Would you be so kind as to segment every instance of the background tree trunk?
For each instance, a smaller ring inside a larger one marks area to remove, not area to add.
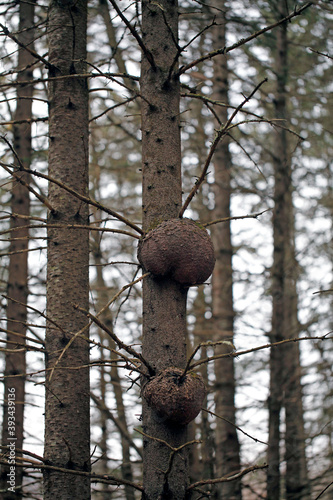
[[[181,207],[181,162],[179,108],[179,81],[170,70],[177,52],[178,28],[178,3],[164,0],[158,3],[142,2],[142,35],[146,50],[143,54],[141,80],[142,110],[143,209],[143,228],[146,232],[164,220],[177,217]],[[176,282],[168,279],[156,280],[149,276],[143,283],[143,356],[157,372],[171,366],[184,367],[186,360],[186,290],[181,288]],[[175,448],[186,442],[186,426],[172,426],[158,418],[154,411],[143,401],[143,430],[150,438],[144,438],[143,472],[144,496],[145,500],[168,499],[184,499],[188,476],[188,462],[186,449],[175,455],[171,470],[167,475],[171,450],[166,445],[151,439],[156,438],[162,439]]]
[[[124,436],[129,435],[129,431],[128,427],[120,375],[116,362],[118,357],[114,352],[110,352],[111,366],[109,373],[116,403],[117,420],[121,423],[125,433],[120,432],[120,439],[122,451],[122,460],[121,467],[122,477],[128,481],[133,482],[133,474],[130,453],[130,445],[128,439]],[[97,309],[101,310],[109,300],[106,284],[104,279],[100,253],[97,249],[94,255],[94,259],[96,266],[96,282],[98,289]],[[110,331],[113,331],[113,324],[111,311],[108,308],[99,318]],[[102,401],[105,405],[106,388],[105,373],[106,370],[104,366],[101,366],[101,385]],[[135,493],[132,487],[125,485],[125,494],[126,500],[135,500]],[[107,339],[110,349],[115,351],[117,347],[113,339],[108,336]],[[106,412],[101,410],[101,418],[105,418]],[[105,337],[105,333],[100,331],[101,340]]]
[[[4,398],[2,436],[2,444],[5,446],[14,444],[16,449],[23,449],[26,361],[26,354],[24,348],[26,341],[26,333],[28,286],[28,270],[29,220],[18,216],[28,217],[30,213],[30,201],[28,189],[17,180],[13,179],[11,206],[11,228],[15,230],[11,236],[7,294],[9,298],[7,305],[7,343],[6,348],[13,351],[18,346],[20,352],[6,352],[5,361]],[[21,162],[25,168],[30,168],[31,158],[31,123],[27,122],[32,118],[32,105],[33,85],[17,85],[17,101],[14,119],[17,123],[13,126],[14,138],[13,146]],[[35,6],[33,1],[29,3],[20,2],[19,11],[19,32],[17,37],[20,42],[32,49],[34,37],[34,14]],[[33,72],[30,66],[34,59],[29,52],[23,48],[19,48],[17,69],[18,73],[17,81],[32,81]],[[22,491],[18,488],[15,493],[8,491],[8,474],[10,470],[10,466],[1,466],[1,474],[0,489],[4,491],[2,498],[6,500],[22,498]],[[19,487],[22,483],[23,475],[23,468],[15,467],[15,487]],[[15,426],[14,437],[12,434],[13,428],[8,425],[8,410],[14,417]],[[29,183],[29,175],[22,172],[16,171],[25,183]],[[8,406],[8,400],[15,403],[15,413],[12,406]],[[18,161],[14,157],[14,165],[19,169]]]
[[[310,498],[305,453],[304,419],[303,415],[300,360],[298,343],[286,345],[282,350],[271,349],[271,370],[269,408],[269,437],[268,460],[269,465],[267,493],[269,498],[278,500],[280,496],[279,450],[280,444],[280,413],[282,402],[285,409],[286,432],[285,436],[286,484],[286,500],[298,500]],[[297,299],[296,283],[297,279],[297,265],[294,246],[294,220],[292,196],[292,173],[287,131],[282,128],[277,128],[275,134],[274,168],[275,181],[273,223],[274,237],[274,257],[272,275],[273,312],[271,341],[273,342],[298,336]],[[287,27],[286,23],[276,29],[276,69],[277,85],[275,99],[275,117],[286,123],[288,118],[287,105],[288,53]],[[282,0],[279,3],[279,13],[281,18],[285,17],[289,11],[286,2]]]
[[[62,227],[48,229],[47,301],[46,364],[45,453],[45,458],[54,466],[90,471],[89,367],[89,344],[79,336],[68,346],[75,333],[82,329],[87,337],[87,318],[80,312],[73,309],[76,304],[88,311],[89,304],[88,266],[89,248],[88,230],[66,228],[69,224],[88,224],[88,206],[84,204],[51,182],[49,186],[49,200],[55,211],[49,214],[49,222]],[[87,7],[86,0],[66,0],[62,2],[51,1],[49,12],[49,61],[52,66],[49,77],[64,77],[49,81],[49,175],[66,184],[85,196],[88,189],[88,90],[86,78],[68,78],[69,75],[85,73]],[[85,500],[90,498],[90,478],[51,471],[45,471],[44,476],[44,499],[78,498]],[[59,363],[59,357],[67,346],[67,350]]]
[[[216,447],[216,476],[219,477],[238,472],[240,468],[240,448],[236,429],[235,388],[234,358],[225,358],[215,362],[215,397],[216,413],[230,422],[222,419],[216,419],[215,443]],[[212,287],[212,300],[215,340],[225,340],[233,343],[234,327],[232,253],[232,247],[230,221],[213,226],[212,232],[216,256],[216,262],[213,274]],[[214,168],[215,182],[214,186],[215,204],[213,214],[213,219],[230,218],[231,180],[231,173],[232,163],[229,148],[229,137],[225,136],[218,146],[214,156]],[[213,62],[214,75],[213,80],[213,99],[223,103],[216,111],[221,123],[226,123],[228,118],[228,70],[227,57],[223,55],[215,58]],[[219,8],[213,11],[217,25],[213,28],[213,35],[214,47],[226,47],[226,22],[227,7],[224,0],[214,1],[214,6]],[[241,499],[241,481],[237,480],[227,483],[216,484],[216,499]],[[232,347],[225,345],[216,346],[216,354],[222,354],[232,351]],[[216,127],[221,126],[216,122]]]

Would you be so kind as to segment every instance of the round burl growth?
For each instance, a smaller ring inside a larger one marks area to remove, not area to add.
[[[164,370],[158,375],[152,378],[144,387],[142,393],[149,406],[155,410],[159,417],[164,418],[168,421],[180,425],[187,425],[199,414],[206,394],[206,390],[204,382],[200,374],[192,373],[188,373],[182,378],[183,370],[173,367]]]
[[[212,273],[215,263],[214,248],[210,237],[205,228],[201,227],[193,221],[189,219],[180,219],[176,218],[163,222],[154,229],[150,231],[140,240],[138,248],[138,259],[145,270],[151,272],[154,276],[159,277],[168,276],[180,283],[188,286],[204,283]]]

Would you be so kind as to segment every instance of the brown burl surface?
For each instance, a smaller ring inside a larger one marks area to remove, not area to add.
[[[215,263],[214,248],[209,234],[205,228],[201,227],[193,221],[189,219],[181,219],[177,218],[163,222],[154,229],[148,232],[146,236],[140,240],[138,248],[138,258],[143,267],[157,277],[162,277],[166,276],[170,277],[181,284],[190,286],[204,283],[212,273]]]
[[[152,378],[144,387],[142,393],[149,406],[154,409],[160,418],[164,418],[170,422],[179,425],[186,425],[196,418],[200,411],[206,394],[206,390],[204,382],[200,374],[192,373],[188,373],[182,378],[183,370],[173,367],[171,367],[164,370],[158,375]]]

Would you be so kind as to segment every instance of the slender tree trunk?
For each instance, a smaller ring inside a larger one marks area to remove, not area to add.
[[[29,190],[14,178],[13,183],[11,205],[11,228],[16,230],[11,235],[9,267],[8,273],[7,334],[7,347],[11,352],[6,352],[5,361],[4,398],[2,436],[2,444],[10,447],[10,459],[14,458],[12,454],[21,455],[14,450],[23,448],[26,361],[26,356],[24,348],[26,332],[28,285],[28,255],[29,233],[27,220],[15,216],[16,214],[26,216],[30,214]],[[15,474],[12,474],[13,466],[2,466],[1,471],[0,489],[7,492],[1,493],[4,500],[22,498],[22,490],[23,468],[15,467]],[[31,123],[15,123],[14,128],[14,148],[24,167],[29,168],[31,160]],[[20,2],[18,40],[33,49],[34,28],[34,1],[30,3]],[[31,120],[33,85],[22,85],[17,87],[17,103],[14,121]],[[18,74],[17,81],[32,81],[32,70],[29,66],[33,59],[30,53],[23,48],[18,49]],[[28,184],[29,176],[21,172],[19,177]],[[16,347],[15,342],[21,343],[19,352],[12,352]],[[14,159],[15,166],[19,168],[18,161]],[[9,487],[14,488],[10,492]]]
[[[270,362],[271,370],[269,408],[269,438],[268,459],[269,465],[267,491],[268,498],[276,500],[280,499],[280,474],[279,470],[280,456],[280,412],[282,403],[285,408],[286,433],[285,438],[286,482],[286,500],[298,500],[310,498],[305,455],[305,444],[300,365],[298,344],[294,343],[278,350],[272,348]],[[296,274],[297,269],[294,245],[294,221],[292,197],[292,174],[287,132],[283,128],[276,130],[274,158],[275,182],[273,222],[274,240],[274,254],[272,274],[273,311],[271,341],[275,342],[287,338],[298,337]],[[276,33],[276,65],[277,87],[275,99],[275,114],[278,119],[287,121],[287,96],[288,56],[287,23],[278,27]],[[288,14],[285,0],[280,0],[279,11],[281,18]]]
[[[87,317],[72,307],[76,304],[88,311],[89,304],[89,258],[89,239],[87,230],[71,229],[65,227],[71,224],[88,224],[88,206],[50,182],[49,189],[49,200],[54,209],[49,215],[49,222],[63,227],[48,229],[48,258],[47,281],[46,383],[45,436],[45,457],[52,465],[84,471],[90,471],[90,423],[89,408],[90,404],[89,389],[89,344],[79,336],[69,345],[75,333],[87,326]],[[85,196],[88,189],[88,91],[86,78],[66,78],[66,76],[85,73],[87,8],[86,0],[51,1],[49,12],[49,60],[53,67],[50,71],[50,77],[64,77],[49,81],[49,176],[63,182]],[[51,471],[44,471],[44,500],[78,498],[85,500],[90,499],[90,478]],[[59,362],[59,357],[63,352],[64,348],[68,349]],[[84,337],[89,334],[85,328]]]
[[[110,15],[109,4],[108,0],[99,0],[99,8],[100,14],[103,19],[105,25],[109,43],[112,52],[112,56],[118,68],[119,73],[128,74],[122,51],[119,46],[116,36],[116,32]],[[127,78],[125,78],[124,83],[128,86],[129,90],[135,91],[137,88],[135,81]]]
[[[235,423],[236,419],[235,398],[235,378],[233,358],[225,358],[215,363],[216,393],[215,401],[216,413],[229,421],[217,418],[216,425],[216,475],[219,477],[238,472],[240,468],[240,448]],[[215,340],[225,340],[233,342],[234,328],[232,257],[231,231],[229,222],[214,226],[213,231],[214,246],[216,253],[216,261],[212,283],[212,298]],[[231,170],[232,166],[229,148],[229,138],[225,136],[215,152],[214,161],[215,182],[214,187],[215,200],[214,219],[230,217],[231,181]],[[226,123],[228,115],[228,67],[226,55],[214,58],[213,98],[224,103],[224,107],[218,108],[217,113],[222,123]],[[214,12],[217,24],[213,29],[214,46],[221,47],[226,46],[226,4],[224,0],[218,0],[213,4],[220,9]],[[216,486],[217,499],[241,499],[241,484],[240,480],[220,484]],[[221,345],[216,348],[216,354],[223,354],[231,351],[232,347]]]
[[[115,361],[120,358],[113,352],[111,354],[111,361],[112,363],[110,372],[111,378],[111,382],[113,387],[116,404],[118,419],[121,422],[126,434],[129,434],[124,402],[123,397],[123,391],[118,369]],[[122,450],[122,463],[121,465],[122,477],[128,481],[133,482],[133,477],[130,453],[130,445],[124,434],[120,432],[120,438]],[[106,292],[106,286],[101,265],[101,261],[98,254],[95,256],[97,280],[97,284],[99,291],[98,310],[102,309],[109,299]],[[100,318],[107,327],[112,331],[113,329],[112,315],[109,309],[107,309]],[[125,494],[126,500],[135,500],[134,488],[125,485]],[[109,347],[115,351],[117,347],[114,341],[108,336]],[[105,416],[105,412],[100,413]],[[103,401],[105,404],[105,397]]]
[[[169,71],[177,53],[178,27],[178,3],[165,0],[155,3],[144,1],[142,3],[142,35],[146,50],[143,54],[141,81],[142,109],[143,200],[143,227],[145,232],[164,220],[177,217],[181,207],[181,162],[179,108],[179,81]],[[186,360],[186,291],[175,282],[165,278],[160,280],[149,277],[143,283],[143,355],[157,373],[170,366],[184,367]],[[164,444],[153,439],[157,438],[163,440],[173,447],[177,447],[185,443],[187,434],[186,426],[173,426],[159,418],[143,399],[143,431],[148,436],[144,438],[143,474],[144,498],[148,500],[167,499],[184,500],[188,477],[187,448],[175,454],[170,471],[168,470],[171,450]]]
[[[201,445],[195,448],[191,448],[190,453],[190,459],[192,454],[199,455],[196,461],[196,468],[190,462],[191,483],[196,482],[198,478],[207,479],[215,477],[215,454],[214,431],[210,424],[208,412],[203,411],[201,414],[201,424],[199,428]],[[193,333],[194,337],[194,345],[211,340],[211,327],[208,323],[205,314],[207,307],[205,294],[203,286],[197,290],[197,296],[194,303],[193,310],[196,320]],[[200,365],[200,373],[204,381],[208,392],[209,384],[208,367],[206,363]],[[200,350],[200,360],[207,359],[208,355],[207,348],[203,345]],[[206,409],[208,405],[208,393],[202,405]],[[210,484],[208,489],[213,490]]]

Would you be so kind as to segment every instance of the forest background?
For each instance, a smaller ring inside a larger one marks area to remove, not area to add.
[[[333,209],[331,97],[332,87],[332,6],[329,1],[293,2],[282,0],[235,1],[129,2],[67,1],[1,2],[0,98],[1,156],[1,372],[4,385],[0,498],[163,499],[205,498],[228,499],[330,499],[332,494],[333,432],[332,425],[332,325]],[[137,243],[144,233],[179,215],[198,221],[212,236],[216,258],[213,276],[203,283],[186,283],[186,287],[169,278],[157,280],[138,264]],[[168,418],[157,417],[140,390],[140,385],[172,366],[201,374],[208,392],[196,422],[169,424]],[[16,455],[14,491],[10,491],[10,433],[15,408]]]

